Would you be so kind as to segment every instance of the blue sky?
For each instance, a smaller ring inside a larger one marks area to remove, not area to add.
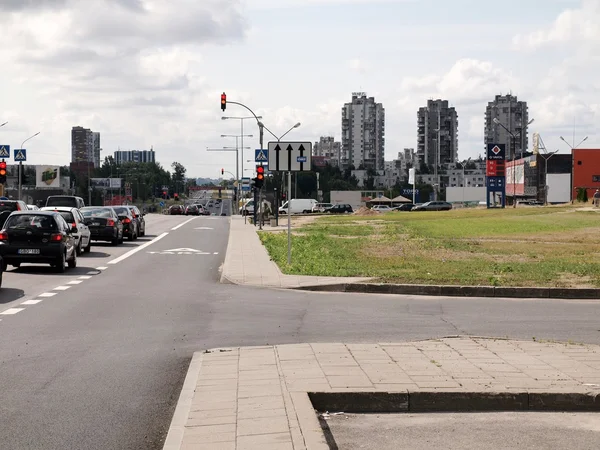
[[[89,0],[84,3],[71,0],[45,0],[46,8],[11,9],[9,1],[0,4],[0,22],[8,43],[0,48],[1,121],[10,121],[0,132],[0,143],[15,146],[38,130],[43,132],[28,143],[30,163],[69,163],[71,126],[82,125],[101,132],[104,155],[119,149],[154,148],[163,166],[179,160],[192,176],[218,176],[221,168],[235,173],[234,153],[205,152],[207,148],[235,145],[235,140],[219,135],[240,133],[239,121],[220,121],[219,94],[226,90],[229,99],[245,103],[264,116],[264,124],[280,135],[298,121],[303,125],[289,134],[289,138],[314,141],[324,134],[340,137],[342,103],[349,101],[353,91],[365,91],[386,108],[386,160],[391,159],[405,147],[416,147],[416,110],[430,98],[447,98],[459,113],[459,158],[475,157],[483,150],[483,114],[487,102],[497,94],[511,92],[529,103],[530,117],[536,119],[529,132],[539,132],[549,150],[569,151],[559,136],[572,136],[575,123],[576,140],[589,134],[588,146],[600,147],[597,131],[600,95],[595,73],[600,67],[600,0],[530,0],[497,2],[424,0],[386,1],[332,0],[169,0]],[[256,135],[244,144],[257,149],[257,129],[248,121],[245,132]],[[226,114],[246,115],[231,105]]]

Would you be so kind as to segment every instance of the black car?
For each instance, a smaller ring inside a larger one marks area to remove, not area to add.
[[[141,212],[137,206],[133,205],[124,205],[131,210],[133,218],[137,222],[138,230],[138,236],[142,237],[145,236],[145,220],[144,216],[147,214],[145,212]]]
[[[23,263],[42,263],[49,264],[61,273],[65,271],[65,264],[68,263],[69,268],[75,268],[77,263],[76,246],[76,241],[73,234],[77,230],[69,225],[59,213],[51,211],[19,211],[11,214],[6,221],[3,228],[0,232],[0,255],[2,259],[2,267],[5,271],[7,264],[18,268]]]
[[[107,241],[115,245],[123,242],[123,224],[112,207],[85,207],[80,210],[91,233],[91,240],[96,241]]]
[[[114,206],[113,208],[117,214],[123,225],[123,234],[128,236],[128,240],[136,240],[139,235],[138,222],[133,216],[133,214],[130,208],[126,206]]]
[[[327,210],[327,212],[334,214],[339,213],[352,213],[353,209],[351,205],[347,204],[336,204]]]

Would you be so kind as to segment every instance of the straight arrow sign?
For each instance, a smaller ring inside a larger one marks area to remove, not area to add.
[[[300,154],[301,159],[302,158],[304,158],[304,153],[305,149],[303,145],[301,144],[298,149]],[[303,159],[302,159],[300,163],[300,171],[303,171],[304,169],[304,164]]]
[[[275,148],[276,159],[276,163],[275,170],[278,171],[280,170],[280,154],[281,148],[278,143],[278,145]]]
[[[292,170],[292,156],[293,148],[291,144],[289,144],[287,148],[288,154],[288,171],[291,172]]]

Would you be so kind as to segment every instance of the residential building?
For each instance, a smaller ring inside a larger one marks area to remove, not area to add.
[[[100,143],[100,133],[98,132],[93,132],[93,157],[94,167],[99,168],[101,164],[100,159],[100,154],[101,150]]]
[[[385,111],[381,103],[376,103],[374,97],[369,97],[363,92],[354,92],[351,103],[346,103],[342,109],[342,126],[341,165],[344,170],[352,165],[356,169],[365,169],[384,170],[385,138]]]
[[[77,126],[72,128],[72,134],[71,138],[72,144],[72,150],[71,163],[94,163],[94,136],[92,130]],[[99,137],[98,142],[99,144]]]
[[[458,155],[458,116],[455,108],[450,106],[447,100],[428,100],[427,106],[420,108],[417,113],[418,127],[418,140],[417,153],[418,165],[424,164],[433,167],[456,162]]]
[[[315,142],[313,149],[313,156],[321,158],[327,163],[331,165],[340,166],[341,148],[341,142],[336,142],[333,136],[321,136],[318,142]]]
[[[506,144],[506,155],[507,159],[513,159],[512,140],[511,136],[506,129],[513,133],[517,138],[514,143],[514,154],[518,157],[522,157],[528,148],[527,124],[529,120],[527,102],[522,101],[518,101],[517,97],[507,93],[507,95],[496,95],[494,100],[488,103],[485,114],[484,143],[484,149],[487,153],[487,144]],[[494,123],[494,118],[498,120],[500,124]]]
[[[117,165],[122,164],[128,162],[138,163],[142,163],[155,162],[155,153],[152,148],[149,150],[131,150],[123,151],[119,150],[114,152],[114,160]]]

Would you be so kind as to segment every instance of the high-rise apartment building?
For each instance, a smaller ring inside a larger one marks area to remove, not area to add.
[[[352,166],[356,169],[362,168],[367,169],[384,170],[385,138],[385,111],[381,103],[376,103],[374,97],[367,97],[365,92],[357,92],[352,94],[352,102],[344,105],[342,109],[342,128],[341,165],[344,169]]]
[[[496,95],[494,101],[488,103],[485,114],[484,143],[484,148],[487,152],[487,144],[506,144],[506,155],[507,159],[513,159],[512,139],[505,127],[517,137],[514,143],[514,151],[517,157],[521,157],[528,148],[528,137],[527,133],[528,115],[528,109],[527,102],[522,101],[518,101],[517,97],[507,93],[507,95]],[[500,124],[495,124],[494,119],[498,120]]]
[[[76,163],[89,162],[94,163],[94,141],[93,132],[89,129],[78,126],[72,128],[72,134],[71,138],[72,144],[72,153],[71,162]]]
[[[101,151],[100,142],[100,133],[98,132],[93,132],[93,157],[94,167],[99,168],[101,164],[100,155]]]
[[[152,148],[149,150],[133,150],[123,151],[119,150],[114,152],[114,160],[117,165],[122,164],[128,162],[138,163],[142,163],[155,162],[155,153]]]
[[[428,100],[426,107],[421,107],[417,113],[418,124],[417,155],[418,164],[424,163],[431,167],[440,166],[447,163],[456,163],[458,156],[458,116],[455,108],[450,106],[447,100]]]
[[[333,136],[321,136],[319,141],[314,143],[313,150],[313,156],[322,157],[329,163],[333,165],[340,166],[341,150],[341,142],[336,142]]]

